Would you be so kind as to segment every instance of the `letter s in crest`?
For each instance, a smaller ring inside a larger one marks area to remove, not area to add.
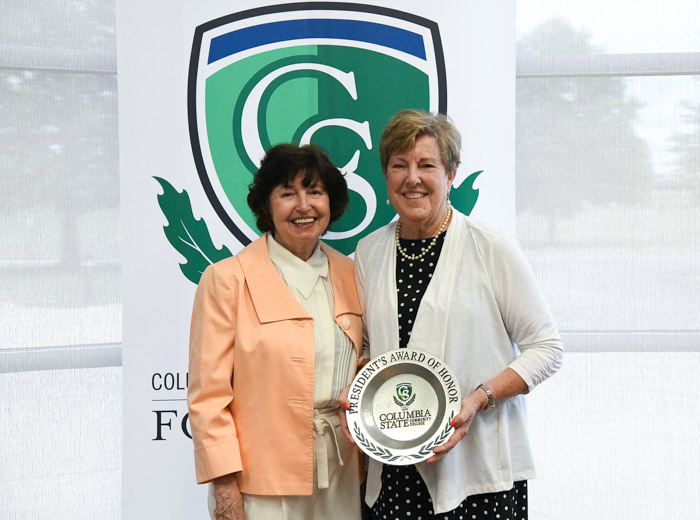
[[[397,405],[402,407],[404,409],[412,404],[416,397],[413,391],[412,383],[408,382],[403,383],[396,384],[396,396],[394,397],[394,401]]]

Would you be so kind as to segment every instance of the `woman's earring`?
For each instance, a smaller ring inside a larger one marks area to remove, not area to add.
[[[387,198],[386,203],[386,205],[391,205],[391,202],[389,198]]]

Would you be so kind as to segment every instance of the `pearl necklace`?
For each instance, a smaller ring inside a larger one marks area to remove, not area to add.
[[[437,242],[439,236],[446,228],[452,213],[451,206],[448,206],[448,210],[445,218],[442,223],[442,224],[437,233],[433,238],[429,245],[418,255],[408,255],[402,248],[400,244],[400,235],[401,223],[400,219],[397,224],[395,236],[396,245],[399,253],[406,259],[414,261],[423,258]]]

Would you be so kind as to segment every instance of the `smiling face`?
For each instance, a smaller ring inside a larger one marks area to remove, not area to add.
[[[319,180],[315,180],[307,187],[303,186],[304,172],[299,172],[290,184],[276,186],[270,194],[269,207],[274,227],[272,233],[275,240],[284,247],[303,260],[308,260],[315,248],[321,235],[326,231],[330,222],[330,203],[328,194]]]
[[[392,154],[389,159],[385,175],[388,195],[402,222],[401,231],[402,238],[428,238],[434,236],[440,227],[447,211],[447,196],[457,171],[447,172],[442,162],[439,147],[434,137],[425,135],[416,139],[414,147],[404,152]]]

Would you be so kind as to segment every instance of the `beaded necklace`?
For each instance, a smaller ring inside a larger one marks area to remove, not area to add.
[[[408,255],[403,249],[400,244],[400,239],[401,219],[397,224],[395,236],[396,245],[399,253],[406,259],[414,261],[423,258],[437,242],[439,236],[446,228],[452,213],[451,206],[448,205],[448,210],[445,218],[437,233],[433,238],[429,245],[419,255]]]

